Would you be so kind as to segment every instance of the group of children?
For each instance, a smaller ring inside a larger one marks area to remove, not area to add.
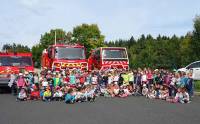
[[[85,71],[76,69],[72,70],[53,71],[46,69],[41,72],[40,76],[36,73],[30,73],[26,72],[22,73],[19,73],[19,75],[11,76],[11,81],[9,84],[13,89],[17,89],[17,100],[42,100],[47,102],[54,100],[59,101],[63,101],[66,103],[84,102],[89,101],[94,101],[98,96],[113,97],[120,97],[124,98],[130,96],[144,96],[151,99],[160,99],[175,103],[188,103],[191,101],[191,97],[193,97],[193,84],[192,73],[187,74],[183,72],[170,72],[166,70],[161,69],[159,70],[157,69],[153,71],[150,69],[142,69],[138,68],[140,69],[128,71],[122,70],[116,70],[112,69],[104,71],[100,71],[96,70],[92,71]]]

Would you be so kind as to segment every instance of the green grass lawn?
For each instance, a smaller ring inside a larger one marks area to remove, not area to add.
[[[195,81],[194,85],[195,91],[196,91],[200,92],[200,80],[196,81]]]

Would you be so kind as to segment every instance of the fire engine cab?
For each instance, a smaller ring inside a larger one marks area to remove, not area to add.
[[[15,73],[13,74],[17,74],[21,71],[23,71],[34,72],[34,68],[32,58],[32,54],[30,53],[14,53],[4,52],[0,52],[0,84],[1,88],[3,86],[8,86],[8,83],[10,79],[10,74]]]
[[[114,69],[123,69],[128,70],[129,68],[129,61],[127,53],[126,48],[122,47],[102,47],[92,50],[91,54],[88,60],[89,64],[89,68],[90,70],[97,69],[101,70]]]
[[[75,68],[78,69],[84,70],[88,70],[88,63],[86,58],[85,47],[81,45],[77,44],[56,44],[49,46],[46,50],[45,48],[42,54],[41,63],[42,69],[46,68],[49,69],[53,69],[57,71],[66,69],[70,69],[70,70]]]

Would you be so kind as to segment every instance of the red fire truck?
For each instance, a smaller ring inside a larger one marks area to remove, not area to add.
[[[32,72],[34,71],[34,68],[32,58],[32,54],[30,53],[12,53],[4,52],[0,52],[0,87],[7,86],[8,86],[8,83],[10,79],[10,74],[13,73],[17,74],[21,71],[25,71]]]
[[[92,50],[91,54],[88,60],[89,62],[89,68],[90,70],[97,69],[101,70],[114,69],[123,69],[128,70],[129,68],[129,61],[127,53],[126,48],[122,47],[101,47],[94,50]]]
[[[49,46],[47,49],[46,49],[43,51],[41,61],[42,69],[46,68],[49,69],[54,69],[58,71],[61,70],[66,69],[70,69],[70,70],[75,68],[78,69],[84,70],[88,70],[88,63],[86,58],[85,47],[81,45],[77,44],[57,44]]]

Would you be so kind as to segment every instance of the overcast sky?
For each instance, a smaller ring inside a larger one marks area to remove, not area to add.
[[[128,39],[132,36],[138,38],[142,34],[152,34],[155,38],[158,34],[170,36],[174,34],[179,36],[184,35],[189,31],[193,31],[193,20],[196,14],[200,14],[200,0],[0,0],[0,49],[4,43],[20,43],[31,47],[39,41],[41,34],[43,34],[51,29],[57,28],[61,28],[67,31],[72,31],[73,27],[74,27],[83,23],[87,23],[89,24],[93,23],[97,23],[103,35],[105,35],[107,41],[111,40],[115,40],[120,38],[124,39]]]

